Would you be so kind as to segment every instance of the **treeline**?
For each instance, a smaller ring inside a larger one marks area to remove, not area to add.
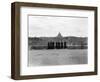
[[[30,49],[87,49],[88,48],[87,44],[88,45],[87,43],[88,41],[87,37],[66,37],[60,38],[52,37],[54,38],[50,37],[36,37],[32,38],[34,37],[29,37],[28,40],[28,44]]]

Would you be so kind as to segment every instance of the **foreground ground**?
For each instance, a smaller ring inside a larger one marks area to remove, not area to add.
[[[51,50],[53,49],[49,50],[29,50],[28,59],[28,66],[43,66],[58,65],[69,65],[82,64],[86,64],[87,62],[87,49],[57,49],[59,50],[55,49]]]

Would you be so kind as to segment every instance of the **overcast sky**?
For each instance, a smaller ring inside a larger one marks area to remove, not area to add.
[[[67,17],[51,16],[29,16],[28,20],[29,24],[28,22],[29,33],[29,37],[47,37],[51,36],[49,37],[54,37],[58,35],[59,31],[62,35],[63,36],[77,36],[86,37],[88,32],[88,18],[78,17]]]

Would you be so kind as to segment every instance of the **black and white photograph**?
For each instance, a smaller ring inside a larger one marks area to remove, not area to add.
[[[11,35],[12,39],[11,46],[12,44],[11,59],[11,76],[12,78],[17,80],[28,79],[34,79],[45,78],[60,77],[78,76],[89,75],[97,75],[97,57],[98,59],[97,52],[97,24],[97,7],[91,6],[85,6],[71,5],[57,4],[35,3],[19,2],[15,2],[13,3],[12,4],[12,19]]]
[[[28,15],[28,66],[46,66],[69,65],[74,65],[87,64],[88,62],[88,19],[87,17],[73,16],[66,16],[48,15]]]

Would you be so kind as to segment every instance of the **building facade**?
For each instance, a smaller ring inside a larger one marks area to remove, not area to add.
[[[73,36],[69,37],[63,37],[60,32],[59,32],[57,36],[55,37],[39,37],[29,38],[29,47],[32,49],[67,49],[65,48],[70,49],[87,49],[87,44],[88,40],[87,42],[87,37],[71,37]]]

